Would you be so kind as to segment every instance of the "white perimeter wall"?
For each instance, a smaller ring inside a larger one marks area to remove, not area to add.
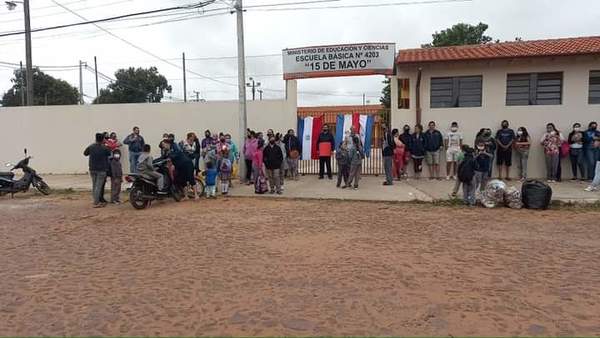
[[[590,121],[600,121],[600,105],[588,105],[589,70],[600,70],[600,57],[565,57],[565,58],[535,59],[512,61],[499,60],[488,62],[478,62],[454,64],[445,63],[428,65],[422,65],[421,95],[422,123],[427,129],[427,123],[432,120],[437,122],[438,127],[443,133],[447,132],[452,121],[457,121],[465,138],[465,142],[472,146],[476,134],[480,128],[489,127],[495,132],[500,126],[502,120],[507,119],[515,131],[520,126],[525,126],[532,136],[533,145],[528,164],[530,177],[546,177],[543,153],[539,140],[544,132],[546,123],[553,122],[565,135],[570,132],[573,123],[579,122],[586,128]],[[552,72],[563,71],[563,104],[548,106],[506,106],[506,78],[508,73]],[[434,77],[457,76],[467,76],[470,75],[483,75],[483,88],[482,107],[470,108],[430,108],[430,79]],[[413,67],[398,69],[398,78],[410,78],[410,109],[397,109],[398,98],[396,81],[392,81],[392,124],[394,128],[401,128],[405,123],[414,126],[416,119],[415,107],[417,70]],[[571,168],[567,158],[562,163],[563,178],[571,178]],[[516,161],[513,155],[513,178],[517,173]],[[445,175],[445,167],[442,171]]]
[[[94,133],[104,131],[115,131],[121,140],[130,133],[133,126],[140,126],[141,134],[152,147],[153,154],[159,154],[158,145],[164,133],[174,133],[178,141],[184,138],[187,133],[192,131],[202,138],[206,129],[216,132],[230,133],[234,141],[239,145],[239,108],[237,101],[224,101],[222,102],[146,104],[118,104],[71,106],[44,106],[5,108],[0,107],[0,117],[3,129],[0,135],[0,163],[19,161],[23,156],[23,148],[27,148],[30,154],[34,157],[30,165],[41,173],[86,173],[88,169],[88,160],[83,155],[83,150],[94,141]],[[270,128],[282,132],[296,128],[297,114],[296,85],[295,81],[288,81],[287,87],[288,97],[284,100],[248,101],[248,128],[259,131],[265,131]],[[124,169],[128,170],[128,160],[126,155],[123,160]]]

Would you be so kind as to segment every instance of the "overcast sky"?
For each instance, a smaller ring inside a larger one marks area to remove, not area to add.
[[[265,88],[264,99],[282,98],[284,86],[282,78],[281,50],[285,48],[330,44],[364,42],[395,42],[397,49],[417,47],[431,41],[431,34],[459,22],[475,24],[482,22],[489,24],[488,35],[501,40],[512,40],[517,36],[527,40],[549,38],[600,35],[600,0],[474,0],[462,2],[404,5],[388,7],[282,11],[263,11],[275,7],[249,8],[244,17],[248,76],[254,76]],[[222,10],[193,15],[194,19],[140,27],[140,25],[173,19],[184,19],[181,15],[149,18],[101,24],[104,28],[158,56],[180,65],[181,52],[186,52],[188,69],[198,74],[217,78],[221,81],[236,84],[236,29],[235,16],[230,14],[214,15]],[[83,60],[93,67],[93,57],[98,56],[98,69],[111,77],[116,69],[131,66],[157,66],[160,73],[166,76],[173,87],[172,100],[183,99],[182,71],[177,68],[140,51],[90,25],[33,34],[33,64],[43,66],[72,66]],[[361,104],[363,92],[371,103],[377,103],[383,76],[299,80],[299,105]],[[191,3],[195,0],[56,0],[88,19],[96,19],[122,14]],[[44,27],[81,21],[78,17],[60,8],[50,0],[31,0],[32,28]],[[235,86],[204,80],[193,74],[188,74],[188,98],[198,91],[200,98],[208,100],[235,99],[238,93]],[[25,59],[24,36],[0,37],[0,61],[17,63]],[[23,30],[22,6],[11,12],[4,7],[0,7],[0,32]],[[289,6],[294,7],[309,7],[362,4],[399,3],[403,0],[341,0],[333,3]],[[78,87],[79,75],[77,68],[54,70],[43,70]],[[94,74],[84,70],[83,78],[86,100],[90,101],[95,95]],[[0,94],[10,87],[11,69],[0,67]],[[244,0],[245,6],[295,2],[308,0]],[[224,7],[227,0],[205,8],[211,10]],[[106,86],[107,81],[100,80],[100,87]],[[415,2],[427,0],[404,0],[404,2]]]

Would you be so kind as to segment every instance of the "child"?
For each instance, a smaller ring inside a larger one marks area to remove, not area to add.
[[[151,155],[151,148],[149,144],[144,144],[142,153],[138,159],[137,168],[137,172],[143,176],[151,179],[156,180],[157,184],[158,191],[162,191],[164,188],[164,176],[158,172],[154,170],[153,162],[153,158]]]
[[[476,190],[480,191],[484,190],[486,185],[489,178],[489,171],[491,166],[492,160],[492,155],[486,151],[486,143],[480,140],[477,144],[477,148],[476,152],[477,154],[475,159],[476,163],[475,168],[475,175],[474,179],[475,185]]]
[[[221,184],[221,191],[223,195],[228,195],[229,186],[232,170],[232,163],[229,157],[228,150],[224,149],[222,152],[222,157],[220,163],[220,168],[219,168]]]
[[[461,182],[463,186],[463,199],[465,203],[469,206],[475,206],[476,198],[475,194],[476,190],[475,177],[476,161],[474,157],[474,150],[466,145],[463,149],[464,151],[464,157],[458,166],[457,174],[457,178],[455,187],[456,191]]]
[[[461,133],[458,130],[458,122],[452,122],[450,130],[447,134],[445,140],[444,139],[446,149],[447,163],[447,173],[446,180],[454,179],[457,174],[457,167],[458,157],[461,152],[463,138]]]
[[[109,160],[110,161],[111,181],[111,203],[116,204],[120,204],[120,198],[122,179],[123,174],[121,162],[120,161],[121,153],[119,149],[114,149],[112,156]]]
[[[206,161],[206,169],[203,173],[206,177],[205,183],[206,185],[206,198],[216,198],[216,182],[218,174],[218,173],[213,162],[212,161],[208,161],[207,163]]]

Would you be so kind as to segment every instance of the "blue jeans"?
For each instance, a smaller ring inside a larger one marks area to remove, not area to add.
[[[585,150],[584,148],[585,155],[585,159],[586,175],[588,180],[593,180],[595,171],[596,159],[596,152],[594,148],[586,148]]]
[[[92,180],[92,191],[93,201],[94,205],[98,205],[103,198],[104,186],[106,181],[107,175],[107,171],[90,171],[90,175]]]
[[[141,154],[140,152],[129,152],[130,174],[131,173],[137,173],[137,165],[139,158]]]

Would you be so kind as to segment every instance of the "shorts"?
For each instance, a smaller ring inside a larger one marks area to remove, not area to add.
[[[440,164],[441,156],[441,151],[439,150],[437,151],[431,152],[427,151],[426,153],[425,160],[428,165],[438,165]]]
[[[458,147],[451,147],[447,149],[446,156],[447,162],[457,162],[458,160],[459,154],[461,153],[461,149]]]
[[[497,155],[496,164],[499,165],[505,165],[509,167],[512,165],[512,148],[510,148],[505,150],[503,149],[498,149],[497,151]]]

